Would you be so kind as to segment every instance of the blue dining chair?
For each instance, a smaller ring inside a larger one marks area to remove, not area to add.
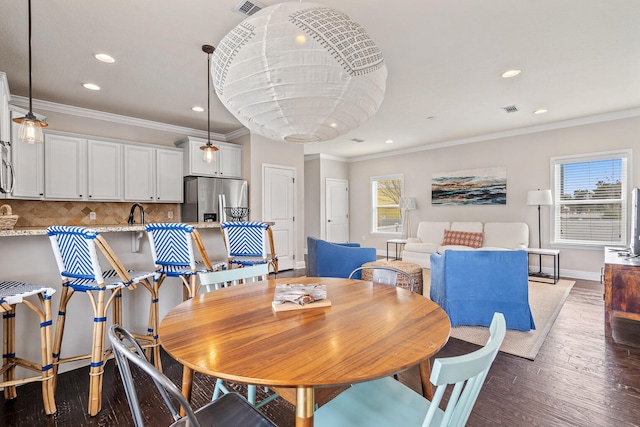
[[[137,336],[148,341],[153,349],[156,366],[160,369],[160,351],[157,334],[158,328],[157,297],[150,279],[155,276],[154,272],[126,270],[120,262],[105,240],[96,231],[82,227],[60,226],[51,226],[47,230],[62,282],[62,288],[53,346],[53,372],[55,389],[59,364],[85,358],[90,358],[90,379],[88,412],[92,417],[100,411],[102,396],[102,378],[105,362],[109,355],[105,350],[104,342],[108,309],[112,307],[113,323],[122,323],[122,288],[133,290],[139,282],[151,293],[151,307],[147,334]],[[68,305],[71,298],[76,292],[83,293],[88,296],[93,310],[93,327],[92,350],[90,355],[61,358],[61,351]],[[110,263],[111,269],[105,270],[101,267],[98,257],[99,251]],[[110,295],[106,296],[108,290]]]
[[[192,298],[198,294],[199,286],[197,279],[199,273],[212,271],[226,267],[226,262],[222,261],[212,263],[208,256],[205,248],[197,229],[190,225],[182,223],[150,223],[145,226],[150,244],[153,261],[156,267],[155,281],[159,289],[166,277],[175,277],[180,278],[184,286],[184,299]],[[196,253],[194,249],[194,243],[201,259],[196,261]]]
[[[348,426],[385,427],[394,425],[401,426],[418,426],[461,427],[465,426],[489,370],[498,352],[506,333],[506,322],[502,313],[495,313],[490,328],[490,337],[484,347],[469,354],[453,357],[435,359],[429,381],[437,387],[432,400],[428,400],[400,382],[388,377],[354,385],[320,408],[314,414],[315,426],[320,427]],[[439,407],[448,385],[453,385],[445,411]]]
[[[250,266],[258,264],[268,264],[277,276],[278,270],[278,259],[275,253],[273,237],[271,228],[268,224],[261,222],[225,222],[221,224],[221,228],[228,258],[228,268],[230,269],[236,266]]]

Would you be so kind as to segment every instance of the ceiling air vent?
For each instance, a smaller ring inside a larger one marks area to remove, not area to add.
[[[352,138],[351,141],[358,143],[361,143],[365,141],[362,139],[356,138]]]
[[[256,1],[250,1],[242,1],[235,6],[233,10],[238,13],[246,16],[250,16],[254,14],[265,7],[264,5]]]
[[[513,113],[518,111],[518,108],[515,106],[517,105],[512,105],[508,106],[502,107],[505,112],[509,113]]]

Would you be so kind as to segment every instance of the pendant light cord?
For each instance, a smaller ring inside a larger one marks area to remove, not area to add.
[[[208,134],[207,145],[211,146],[210,135],[210,77],[210,67],[211,53],[207,52],[208,56],[207,63],[207,104],[208,126]]]
[[[31,0],[28,0],[28,31],[29,45],[28,49],[29,53],[29,113],[33,115],[32,100],[32,33],[31,10]]]

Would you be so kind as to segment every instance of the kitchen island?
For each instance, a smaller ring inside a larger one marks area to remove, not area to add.
[[[46,227],[23,227],[10,230],[0,230],[0,280],[14,280],[50,286],[58,291],[52,298],[52,312],[57,313],[61,288],[61,280],[47,233]],[[114,224],[90,226],[86,227],[100,232],[125,267],[129,269],[153,271],[154,267],[149,243],[143,225]],[[92,323],[88,320],[93,316],[88,297],[81,295],[72,299],[69,305],[62,352],[62,356],[74,354],[88,354],[91,349]],[[147,327],[150,294],[140,285],[133,291],[123,290],[123,324],[129,329],[137,331],[145,331]],[[38,320],[35,315],[26,311],[20,315],[20,321],[16,323],[16,352],[31,360],[40,360],[40,350],[37,336],[31,336],[38,333]],[[198,230],[210,259],[215,262],[227,259],[219,223],[215,222],[191,223]],[[176,278],[167,278],[160,289],[159,306],[161,320],[167,312],[182,301],[182,282]],[[60,373],[88,364],[88,360],[62,364]],[[103,268],[108,270],[109,264],[103,259],[99,259]],[[57,314],[54,314],[53,321],[55,326]],[[26,372],[18,370],[19,376]],[[112,321],[110,312],[108,322]]]

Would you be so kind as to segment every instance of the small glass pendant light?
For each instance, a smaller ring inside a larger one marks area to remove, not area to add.
[[[202,48],[203,51],[208,54],[207,65],[207,96],[208,130],[208,134],[207,141],[206,145],[200,147],[201,150],[203,150],[203,161],[207,163],[214,163],[215,159],[215,152],[219,150],[217,147],[212,145],[210,138],[210,66],[211,56],[215,49],[212,45],[203,45]]]
[[[19,141],[33,144],[45,142],[42,128],[48,126],[48,124],[37,119],[33,113],[32,104],[32,63],[31,40],[31,0],[28,0],[28,23],[29,45],[29,111],[26,116],[13,119],[13,121],[21,125],[19,129],[18,136]]]

